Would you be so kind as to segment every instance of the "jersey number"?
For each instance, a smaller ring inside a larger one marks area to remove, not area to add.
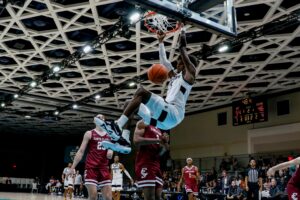
[[[102,142],[99,141],[97,146],[97,150],[107,150],[102,146]]]

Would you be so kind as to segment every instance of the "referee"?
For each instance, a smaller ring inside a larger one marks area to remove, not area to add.
[[[247,169],[245,176],[246,189],[247,193],[247,198],[248,200],[252,199],[257,200],[259,199],[259,191],[263,190],[262,189],[262,179],[260,171],[256,167],[256,161],[253,159],[251,159],[250,162],[250,168]]]

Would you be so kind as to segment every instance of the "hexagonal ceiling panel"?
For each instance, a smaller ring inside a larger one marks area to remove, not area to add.
[[[104,45],[74,64],[60,72],[60,79],[47,81],[20,98],[0,114],[0,129],[5,127],[10,131],[17,131],[21,129],[28,132],[69,133],[86,130],[87,126],[92,128],[92,117],[97,113],[101,112],[115,118],[121,113],[124,102],[133,96],[136,88],[125,87],[119,92],[106,94],[99,100],[80,106],[77,111],[68,111],[61,114],[58,120],[43,116],[28,118],[23,117],[28,113],[54,109],[58,106],[64,106],[108,88],[113,84],[125,84],[135,76],[145,76],[148,67],[158,62],[158,43],[155,35],[137,27],[131,27],[133,35],[130,39],[119,37],[114,38]],[[7,94],[15,92],[63,58],[71,54],[100,33],[113,25],[131,6],[121,0],[26,0],[23,7],[9,4],[0,15],[0,100],[5,98]],[[206,60],[202,60],[197,68],[197,80],[189,98],[186,111],[189,113],[226,104],[243,97],[247,93],[258,94],[278,92],[300,87],[300,29],[298,25],[264,36],[236,47],[225,53],[214,55]],[[238,31],[242,32],[267,23],[289,13],[300,9],[300,1],[282,0],[235,0],[235,4],[237,13]],[[188,52],[193,53],[199,51],[203,44],[213,45],[225,39],[198,28],[187,26]],[[166,39],[166,48],[169,59],[174,62],[179,55],[172,44],[177,44],[178,32]],[[160,95],[164,95],[166,91],[166,85],[155,85],[146,80],[142,85],[151,91]],[[221,15],[216,10],[215,15]]]

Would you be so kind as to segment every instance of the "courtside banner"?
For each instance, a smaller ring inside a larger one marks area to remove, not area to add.
[[[70,162],[72,163],[79,148],[79,146],[67,146],[65,149],[64,158],[64,162],[66,163],[70,163]],[[82,162],[84,159],[81,160],[81,161]]]

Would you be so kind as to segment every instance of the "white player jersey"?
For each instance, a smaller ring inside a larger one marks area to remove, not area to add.
[[[121,163],[115,163],[111,164],[112,175],[113,179],[123,179],[123,174],[121,168]]]
[[[183,75],[182,72],[181,72],[176,75],[177,76],[172,77],[169,83],[168,88],[167,95],[165,100],[169,103],[174,105],[183,112],[179,114],[184,114],[185,112],[185,106],[191,90],[192,89],[192,85],[187,82],[183,79]]]
[[[63,173],[65,176],[65,180],[64,181],[68,180],[67,179],[67,177],[71,171],[71,168],[67,167],[65,169],[64,167]]]

